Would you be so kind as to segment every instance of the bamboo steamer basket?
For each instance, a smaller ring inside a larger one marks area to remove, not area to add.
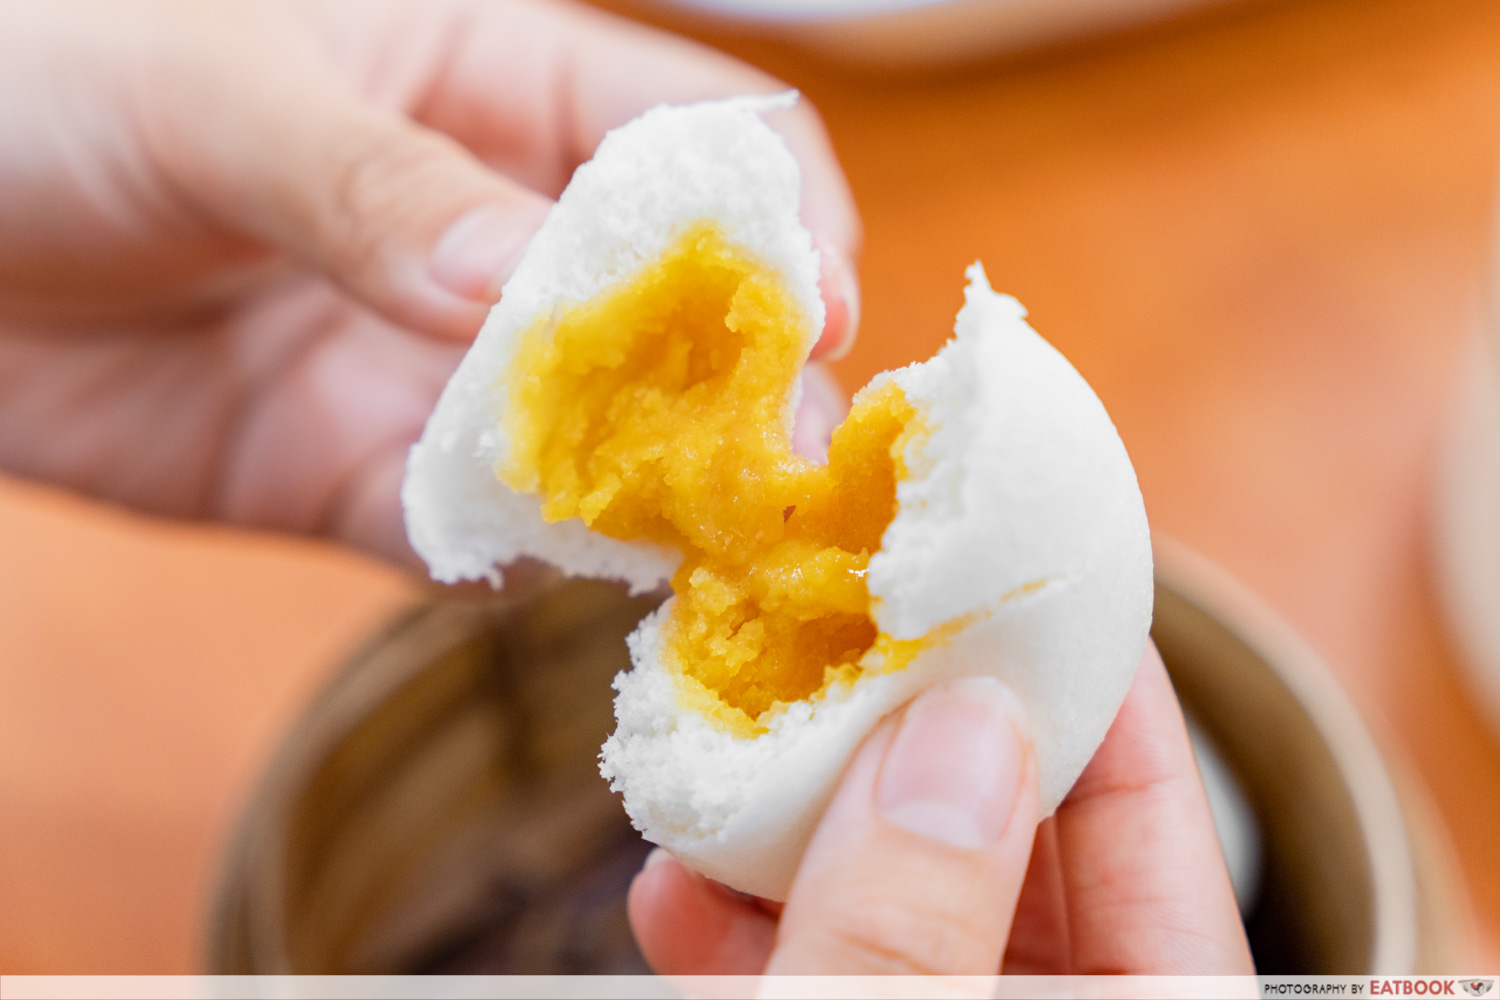
[[[289,733],[246,810],[225,860],[208,936],[208,970],[217,974],[634,973],[646,971],[626,924],[623,895],[651,846],[640,840],[597,772],[597,751],[613,725],[611,677],[628,666],[624,637],[661,598],[631,597],[612,584],[547,577],[515,594],[436,597],[405,610],[350,659]],[[1154,635],[1186,710],[1212,740],[1244,789],[1262,832],[1262,879],[1247,926],[1261,973],[1414,973],[1452,969],[1462,959],[1464,922],[1447,852],[1418,797],[1400,794],[1370,735],[1317,658],[1246,593],[1186,549],[1159,544]]]

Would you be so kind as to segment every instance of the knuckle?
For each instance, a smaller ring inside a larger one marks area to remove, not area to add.
[[[865,899],[860,906],[830,915],[823,929],[838,953],[857,957],[863,966],[883,973],[915,975],[946,975],[975,972],[975,957],[994,950],[992,944],[982,940],[974,924],[959,908],[942,904],[921,908]]]
[[[420,200],[412,198],[413,192],[446,190],[440,179],[451,163],[452,152],[433,139],[393,128],[368,137],[345,150],[334,176],[327,225],[331,232],[330,244],[338,249],[343,265],[359,269],[378,255],[385,238],[394,230],[408,228],[422,209]]]

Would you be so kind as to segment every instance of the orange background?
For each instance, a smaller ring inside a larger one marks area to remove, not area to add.
[[[822,110],[866,218],[865,317],[860,347],[838,369],[851,388],[879,369],[929,355],[950,331],[966,263],[981,257],[995,285],[1027,303],[1035,326],[1070,357],[1105,400],[1134,458],[1154,525],[1202,550],[1261,593],[1326,656],[1379,736],[1406,756],[1431,791],[1453,837],[1478,919],[1479,965],[1500,957],[1500,745],[1471,707],[1435,603],[1426,554],[1433,469],[1465,343],[1480,325],[1486,300],[1500,124],[1500,7],[1489,0],[1290,0],[1232,5],[1153,28],[940,75],[885,77],[844,70],[775,44],[716,39],[800,87]],[[216,855],[249,786],[281,730],[344,653],[416,586],[385,567],[315,544],[155,523],[24,485],[0,482],[0,969],[9,972],[169,972],[196,970]]]

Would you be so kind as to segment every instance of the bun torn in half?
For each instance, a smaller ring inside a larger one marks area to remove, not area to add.
[[[801,369],[824,324],[817,253],[798,218],[799,169],[780,138],[759,117],[787,98],[746,98],[653,110],[610,133],[562,194],[445,391],[410,459],[403,494],[409,538],[438,580],[501,579],[501,566],[527,555],[574,574],[623,580],[636,592],[671,582],[674,595],[630,637],[631,670],[616,678],[618,728],[603,746],[602,767],[639,830],[694,869],[744,892],[784,900],[804,848],[850,756],[881,718],[924,689],[955,677],[992,674],[1023,704],[1036,746],[1044,812],[1054,811],[1097,748],[1127,691],[1148,634],[1153,592],[1150,535],[1132,464],[1102,404],[1075,370],[1028,326],[1016,300],[992,291],[979,264],[972,266],[954,337],[931,360],[878,376],[857,395],[823,466],[791,453],[790,434]]]

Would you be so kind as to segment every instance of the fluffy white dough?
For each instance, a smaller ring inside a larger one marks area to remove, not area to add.
[[[929,429],[909,444],[897,512],[867,570],[874,617],[881,631],[898,639],[933,638],[905,669],[865,677],[761,719],[769,730],[755,738],[735,737],[679,703],[677,673],[662,634],[673,600],[645,621],[629,640],[633,669],[616,678],[618,728],[604,746],[601,766],[638,829],[691,867],[740,890],[784,900],[804,848],[851,754],[882,717],[918,692],[952,677],[993,674],[1024,704],[1036,744],[1044,810],[1055,810],[1101,741],[1130,684],[1149,630],[1153,591],[1150,539],[1142,500],[1126,451],[1099,400],[1066,360],[1030,329],[1016,300],[994,293],[975,264],[953,338],[934,359],[877,378],[895,380]],[[440,581],[499,576],[497,566],[527,554],[574,574],[623,579],[636,589],[657,587],[681,561],[678,552],[593,534],[578,521],[544,524],[538,497],[514,494],[495,477],[509,447],[501,429],[505,370],[521,336],[538,318],[586,301],[656,260],[686,228],[706,220],[780,276],[816,333],[823,324],[816,253],[797,216],[797,163],[759,116],[777,100],[742,99],[654,110],[610,134],[564,192],[450,384],[410,458],[403,494],[410,540]]]
[[[880,630],[897,638],[918,638],[951,621],[971,622],[955,635],[924,650],[904,670],[866,677],[850,687],[833,687],[816,703],[799,703],[770,721],[769,731],[753,740],[736,738],[677,706],[674,678],[659,631],[671,601],[644,623],[630,641],[634,669],[616,679],[618,731],[604,744],[603,766],[639,830],[693,868],[744,892],[784,900],[807,842],[851,754],[882,717],[917,693],[951,678],[987,674],[1001,679],[1023,703],[1036,745],[1043,811],[1049,815],[1069,790],[1102,740],[1130,684],[1149,631],[1153,596],[1152,557],[1144,507],[1126,451],[1097,397],[1065,359],[1030,329],[1016,300],[993,292],[975,264],[953,340],[931,360],[876,378],[894,378],[933,430],[910,445],[907,479],[898,485],[898,512],[869,566],[868,578]]]
[[[585,302],[655,261],[686,229],[705,220],[715,220],[737,245],[776,271],[808,318],[805,358],[824,323],[824,309],[818,290],[819,258],[798,218],[800,172],[780,137],[761,120],[761,113],[794,103],[795,94],[658,107],[607,134],[590,161],[580,166],[533,240],[470,349],[445,388],[419,442],[411,448],[402,494],[408,538],[437,581],[488,579],[498,587],[502,566],[522,556],[538,557],[573,575],[621,579],[638,592],[661,586],[681,561],[680,553],[649,544],[624,542],[590,531],[580,521],[544,522],[539,497],[514,493],[494,473],[507,458],[509,445],[500,423],[508,398],[501,378],[523,336],[539,318]],[[790,429],[795,399],[783,415]]]

